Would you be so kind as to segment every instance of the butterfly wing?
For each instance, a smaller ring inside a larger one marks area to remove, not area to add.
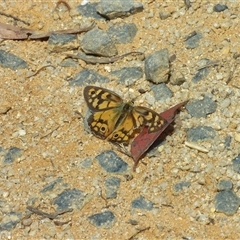
[[[83,95],[89,109],[93,112],[102,111],[113,108],[119,107],[123,102],[122,98],[118,95],[110,90],[99,87],[93,86],[86,86],[84,89]]]
[[[162,127],[166,122],[166,120],[159,115],[159,114],[152,110],[148,108],[140,106],[136,106],[135,108],[134,106],[133,113],[134,117],[136,120],[137,126],[148,126],[148,131],[149,133],[157,131],[162,128]]]
[[[121,122],[119,123],[112,133],[108,136],[108,140],[115,143],[122,144],[128,144],[130,140],[131,139],[138,133],[139,133],[144,126],[148,126],[148,131],[149,133],[157,131],[162,128],[162,127],[166,122],[167,121],[154,111],[148,108],[139,106],[135,107],[129,105],[128,110],[125,115]]]
[[[88,124],[92,133],[100,138],[104,139],[112,133],[122,113],[122,110],[125,104],[123,102],[122,98],[118,95],[111,91],[103,88],[92,86],[87,86],[84,90],[83,94],[88,107],[92,113],[88,119]]]

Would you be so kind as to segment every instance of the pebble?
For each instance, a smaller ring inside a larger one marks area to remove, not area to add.
[[[135,82],[143,77],[143,73],[142,68],[138,67],[125,67],[119,70],[113,71],[112,70],[111,75],[118,77],[118,82],[122,84],[126,84],[124,85],[128,86],[132,85]]]
[[[216,137],[216,132],[212,127],[204,126],[196,126],[198,127],[189,128],[191,129],[187,130],[187,137],[188,141],[196,142],[200,140],[210,139],[214,139],[215,135]]]
[[[0,49],[0,66],[4,68],[9,68],[13,70],[22,69],[23,69],[28,67],[27,63],[22,59],[13,54],[12,54]]]
[[[170,82],[172,85],[176,85],[180,86],[181,85],[185,82],[186,82],[186,79],[182,73],[178,71],[171,71]]]
[[[221,212],[229,216],[230,216],[237,212],[238,209],[240,205],[240,200],[239,198],[233,191],[229,190],[225,190],[216,194],[215,199],[214,197],[215,203],[215,208],[217,212]]]
[[[108,77],[103,76],[99,74],[93,70],[89,69],[84,69],[81,71],[69,81],[69,85],[72,86],[81,86],[89,84],[102,83],[106,83],[110,81]]]
[[[149,211],[153,209],[153,203],[151,201],[147,200],[142,196],[139,197],[133,200],[131,204],[133,209],[140,209]]]
[[[117,1],[105,0],[101,0],[98,6],[97,7],[97,11],[108,20],[121,17],[121,18],[129,16],[129,14],[133,14],[135,13],[142,12],[143,10],[143,4],[141,3],[137,3],[133,1]]]
[[[94,226],[106,229],[108,229],[112,228],[116,218],[115,217],[113,213],[114,212],[109,211],[105,211],[100,213],[94,214],[88,217],[88,219]]]
[[[17,158],[21,157],[23,151],[20,149],[16,147],[13,147],[9,149],[4,158],[4,163],[6,164],[10,164],[14,162]]]
[[[96,28],[87,32],[83,37],[81,43],[81,47],[82,49],[85,53],[100,56],[111,57],[117,55],[118,53],[117,49],[115,45],[115,44],[107,33],[102,30]]]
[[[237,142],[240,142],[240,133],[235,133],[234,138]]]
[[[116,198],[117,196],[117,192],[120,186],[121,179],[117,177],[111,177],[107,178],[105,182],[106,192],[106,198],[109,199]]]
[[[97,156],[96,157],[97,160],[100,165],[106,172],[113,173],[121,173],[126,172],[127,168],[128,168],[128,164],[121,159],[114,151],[110,150],[103,152]]]
[[[238,173],[240,173],[240,154],[232,160],[232,166],[234,171]]]
[[[213,7],[213,11],[217,12],[221,12],[227,9],[228,9],[227,5],[221,4],[217,4]]]
[[[101,20],[106,19],[104,17],[99,14],[98,15],[97,9],[97,5],[98,7],[99,3],[88,3],[84,5],[81,5],[83,4],[77,6],[76,9],[81,15],[86,17],[93,18],[99,20]]]
[[[174,95],[173,94],[172,92],[165,83],[161,83],[163,84],[152,85],[151,88],[152,92],[153,90],[154,96],[156,101],[165,101],[165,100],[170,98]]]
[[[77,34],[60,34],[52,33],[49,38],[48,41],[48,45],[47,47],[49,51],[58,53],[61,52],[73,50],[79,48],[78,37],[77,39]]]
[[[15,212],[11,212],[9,213],[5,213],[5,216],[1,219],[0,228],[0,232],[6,230],[10,231],[12,229],[21,221],[21,218],[22,214],[20,213]]]
[[[168,80],[170,71],[169,66],[169,56],[168,49],[164,48],[166,49],[163,49],[153,53],[147,57],[146,58],[144,63],[145,67],[145,70],[146,80],[152,81],[152,82],[157,84],[160,83],[166,82]]]
[[[108,29],[107,33],[113,41],[117,44],[122,44],[131,43],[134,39],[136,35],[138,30],[136,25],[133,23],[128,23],[130,24],[120,22],[115,24]]]
[[[228,180],[223,179],[219,181],[217,185],[217,189],[218,191],[231,190],[233,187],[233,183],[229,180]]]
[[[198,47],[199,45],[199,43],[202,38],[202,34],[197,32],[193,32],[195,33],[191,33],[189,37],[188,35],[186,38],[187,40],[185,42],[187,50],[188,49],[193,49]]]
[[[53,202],[56,206],[57,204],[57,210],[59,211],[71,208],[76,209],[80,209],[83,207],[85,198],[86,198],[87,194],[80,190],[75,188],[71,189],[67,189],[65,190],[56,197]]]
[[[182,181],[180,182],[175,184],[174,187],[174,191],[178,192],[183,190],[185,188],[189,188],[191,185],[191,183],[186,181]]]
[[[187,103],[187,104],[185,107],[190,115],[194,117],[199,118],[203,117],[206,118],[208,114],[214,113],[215,112],[217,108],[217,104],[209,97],[205,96],[202,100],[195,100]]]

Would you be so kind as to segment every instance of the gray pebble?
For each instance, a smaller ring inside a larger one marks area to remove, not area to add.
[[[240,153],[237,157],[232,160],[232,162],[233,170],[238,173],[240,173]]]
[[[9,68],[13,70],[21,69],[26,68],[28,67],[27,63],[23,60],[15,55],[7,52],[3,50],[0,50],[0,66],[4,68]]]
[[[160,83],[168,81],[170,69],[169,68],[169,58],[168,49],[165,48],[150,55],[145,59],[145,69],[146,79],[151,81],[155,83]]]
[[[187,40],[185,42],[187,50],[188,49],[193,49],[199,46],[200,39],[202,38],[202,34],[201,33],[193,32],[195,33],[191,33],[189,37],[188,35],[186,38]]]
[[[77,11],[79,11],[81,15],[86,16],[84,17],[89,17],[97,19],[106,19],[101,16],[101,15],[97,13],[97,7],[99,3],[88,3],[84,5],[80,5],[76,7]]]
[[[126,17],[132,14],[143,11],[143,7],[142,3],[136,3],[132,0],[124,1],[119,1],[105,0],[101,0],[97,8],[98,13],[105,17],[107,19],[112,19],[120,17]]]
[[[141,78],[142,78],[143,74],[142,68],[138,67],[125,67],[119,70],[113,71],[112,70],[111,74],[117,77],[118,77],[118,82],[124,84],[126,84],[128,86],[132,84],[137,80]]]
[[[222,191],[218,193],[215,197],[215,208],[217,212],[221,212],[227,215],[232,215],[237,212],[238,209],[240,205],[240,200],[238,196],[233,192],[229,190],[225,191]]]
[[[80,190],[75,188],[71,189],[66,189],[55,198],[53,203],[57,205],[57,209],[58,211],[67,209],[71,208],[76,209],[80,209],[83,207],[85,198],[87,194]]]
[[[78,68],[79,66],[78,62],[76,60],[70,59],[66,59],[62,61],[60,65],[60,66],[65,67],[71,67]]]
[[[13,163],[16,159],[22,155],[22,150],[16,147],[12,147],[12,149],[11,147],[7,153],[4,158],[4,162],[5,164],[9,164]]]
[[[95,226],[97,227],[101,227],[107,229],[111,228],[112,227],[114,222],[115,222],[115,218],[114,214],[110,211],[107,211],[99,213],[89,216],[88,218],[91,223]]]
[[[232,182],[229,180],[225,180],[223,179],[219,181],[217,186],[217,190],[220,191],[227,190],[231,190],[233,186]]]
[[[113,25],[113,26],[109,28],[107,32],[108,34],[114,42],[118,44],[122,44],[131,43],[136,35],[138,29],[134,23],[128,23],[130,24],[120,22]]]
[[[75,34],[62,34],[52,33],[49,38],[48,43],[51,44],[55,44],[55,45],[59,44],[63,45],[73,41],[77,39],[77,35]]]
[[[81,86],[89,84],[94,84],[98,82],[99,83],[105,83],[109,82],[109,78],[106,77],[99,74],[92,70],[88,69],[83,69],[85,70],[80,71],[76,76],[71,79],[69,83],[71,87],[72,86]]]
[[[128,164],[121,159],[114,151],[108,150],[110,151],[105,151],[98,155],[96,158],[102,168],[106,171],[110,173],[121,173],[126,171],[128,167]]]
[[[6,215],[1,219],[0,228],[0,232],[5,230],[9,230],[8,231],[14,228],[21,220],[22,213],[21,215],[21,213],[13,212],[9,212],[11,213],[7,213],[3,214]]]
[[[147,200],[142,196],[139,197],[132,201],[132,208],[139,209],[141,209],[149,211],[153,209],[153,203],[151,201]]]
[[[212,127],[204,126],[197,126],[199,127],[190,128],[187,132],[187,137],[188,141],[196,142],[200,140],[209,139],[213,139],[215,137],[216,133],[216,132]]]
[[[159,14],[160,19],[163,20],[164,20],[170,17],[172,15],[168,12],[160,11]]]
[[[229,8],[225,5],[223,4],[217,4],[213,7],[213,11],[217,12],[221,12]]]
[[[114,43],[108,34],[102,30],[96,28],[87,32],[84,36],[81,42],[81,47],[85,53],[89,53],[95,55],[101,56],[110,57],[117,55],[118,53],[117,49]]]
[[[205,119],[207,115],[215,112],[217,108],[217,104],[210,98],[207,96],[205,96],[204,99],[200,100],[197,100],[190,102],[187,103],[186,108],[189,114],[194,117],[199,118],[204,117]]]
[[[180,182],[175,184],[174,186],[174,190],[177,192],[178,192],[184,189],[185,188],[189,188],[191,184],[191,183],[186,181],[182,181]]]
[[[204,68],[200,69],[192,79],[192,82],[195,83],[196,83],[202,80],[207,77],[210,71],[209,72],[209,68],[205,67],[207,68]]]
[[[153,90],[154,96],[156,101],[165,101],[167,99],[172,97],[173,95],[172,91],[169,89],[165,83],[161,83],[163,84],[152,85],[151,88],[152,92]]]
[[[111,177],[107,178],[105,182],[106,192],[106,197],[107,199],[116,198],[117,196],[117,192],[120,186],[121,179],[116,177]]]

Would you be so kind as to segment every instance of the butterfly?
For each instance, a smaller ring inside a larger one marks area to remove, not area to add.
[[[157,131],[162,128],[163,125],[166,124],[166,120],[154,111],[148,108],[140,106],[134,106],[132,101],[125,103],[121,97],[112,91],[104,88],[93,86],[86,86],[83,92],[84,98],[89,109],[91,113],[87,120],[90,129],[93,134],[98,137],[102,139],[106,139],[111,142],[119,144],[127,145],[132,138],[143,129],[144,126],[148,126],[148,131],[153,132]]]

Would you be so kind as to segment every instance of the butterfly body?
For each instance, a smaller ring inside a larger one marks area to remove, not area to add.
[[[151,132],[156,131],[162,127],[165,122],[165,120],[152,110],[145,107],[138,106],[134,106],[132,101],[125,103],[120,96],[110,90],[99,87],[93,86],[87,86],[84,90],[84,97],[88,107],[92,113],[88,119],[88,124],[93,134],[100,138],[109,140],[109,141],[120,144],[128,144],[131,138],[137,133],[145,126],[149,126],[149,131]]]

